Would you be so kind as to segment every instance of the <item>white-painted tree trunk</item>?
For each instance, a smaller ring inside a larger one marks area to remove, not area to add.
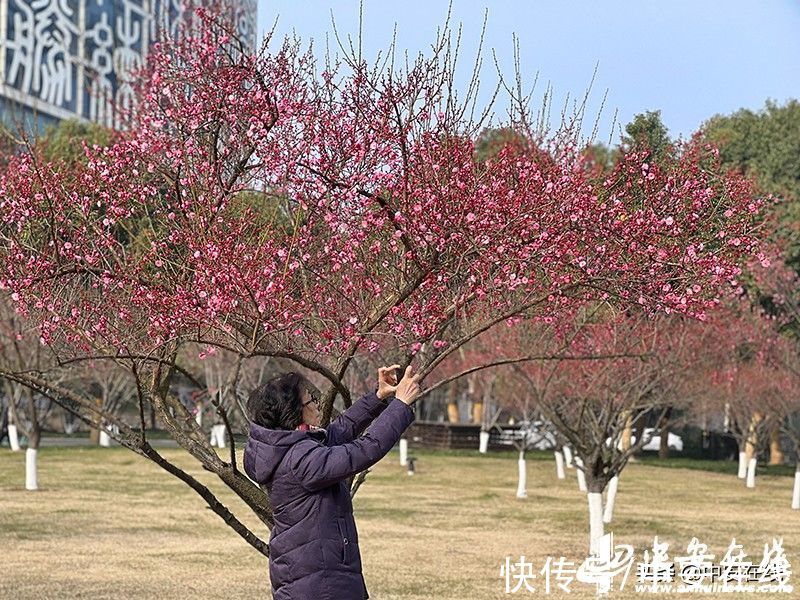
[[[573,468],[573,456],[571,450],[569,446],[564,446],[563,451],[567,468]]]
[[[16,452],[20,450],[18,430],[15,424],[8,424],[8,432],[9,442],[11,450]]]
[[[746,488],[755,488],[755,477],[756,473],[757,459],[754,457],[749,460],[747,468],[746,481]]]
[[[198,410],[195,419],[198,426],[198,427],[202,427],[202,410]]]
[[[590,554],[596,554],[599,552],[598,543],[604,534],[602,498],[602,493],[596,492],[590,492],[587,494],[589,507],[590,531]]]
[[[479,435],[479,452],[485,454],[488,450],[488,445],[490,436],[489,432],[485,431],[481,431]]]
[[[226,430],[224,424],[217,424],[212,427],[210,437],[210,445],[213,447],[226,448]]]
[[[800,465],[798,465],[795,474],[791,507],[796,510],[800,509]]]
[[[603,514],[603,523],[611,523],[613,518],[613,514],[619,479],[617,474],[610,479],[607,490],[606,497],[606,503]]]
[[[400,466],[407,466],[408,448],[408,442],[404,437],[399,440]]]
[[[557,449],[554,453],[556,463],[557,479],[565,479],[564,458],[562,452]]]
[[[747,460],[746,453],[740,450],[739,455],[738,478],[742,479],[746,479],[747,469]]]
[[[579,490],[582,492],[587,492],[587,490],[585,474],[581,467],[583,466],[582,459],[579,457],[575,457],[575,461],[577,477]]]
[[[517,498],[527,498],[527,484],[526,461],[524,457],[524,452],[520,451],[518,462],[518,487],[516,495]]]
[[[26,451],[26,490],[38,490],[37,471],[37,449],[29,448]]]
[[[105,430],[101,430],[99,436],[99,445],[102,447],[111,447],[111,438]]]

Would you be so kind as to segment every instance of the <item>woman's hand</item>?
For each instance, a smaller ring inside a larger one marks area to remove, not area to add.
[[[398,386],[396,370],[400,368],[400,365],[393,365],[389,367],[380,367],[378,370],[378,387],[377,394],[378,398],[382,400],[393,395]]]
[[[414,403],[420,394],[419,375],[414,375],[412,371],[412,366],[407,366],[403,377],[397,386],[394,393],[395,397],[408,405],[410,405]]]

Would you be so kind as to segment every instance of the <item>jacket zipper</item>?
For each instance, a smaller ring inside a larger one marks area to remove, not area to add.
[[[342,563],[347,564],[349,539],[344,535],[343,525],[341,520],[337,518],[337,524],[342,542]]]

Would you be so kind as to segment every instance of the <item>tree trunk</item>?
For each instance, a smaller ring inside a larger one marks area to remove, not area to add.
[[[7,435],[8,428],[9,422],[9,414],[8,407],[2,404],[0,404],[3,407],[0,411],[0,443],[1,445],[3,440]]]
[[[516,497],[521,499],[527,497],[527,491],[526,487],[527,485],[525,451],[523,448],[519,453],[518,466],[518,485]]]
[[[472,407],[472,423],[477,424],[481,424],[483,420],[483,407],[484,405],[482,401],[474,401]]]
[[[216,447],[223,449],[227,447],[226,437],[227,433],[226,429],[224,424],[216,424],[212,426],[210,436],[210,440],[209,442],[212,447]]]
[[[401,466],[407,466],[408,446],[408,442],[406,438],[401,438],[399,441],[399,458]]]
[[[573,455],[570,447],[566,445],[562,447],[565,461],[565,466],[568,468],[573,468]]]
[[[576,468],[577,478],[579,490],[582,492],[587,492],[587,488],[586,475],[583,467],[583,463],[582,459],[578,455],[574,459]]]
[[[746,480],[746,488],[755,488],[755,479],[757,463],[757,459],[755,455],[749,459],[747,467]]]
[[[562,480],[565,479],[564,458],[561,450],[555,450],[554,453],[556,464],[557,478]]]
[[[91,428],[89,437],[91,445],[96,446],[100,445],[100,428]],[[96,398],[95,403],[98,409],[102,408],[102,398]]]
[[[792,509],[796,510],[800,509],[800,460],[796,464],[796,469],[795,473],[793,490],[792,501],[791,505]]]
[[[622,432],[621,441],[621,448],[623,452],[630,450],[631,446],[632,430],[633,424],[632,417],[629,411],[625,411],[622,417],[624,420],[624,424]]]
[[[38,449],[29,447],[26,450],[26,482],[25,484],[26,490],[33,491],[38,490],[37,465],[37,459]]]
[[[749,460],[755,455],[758,442],[758,430],[757,430],[759,423],[763,420],[763,415],[759,412],[754,412],[750,421],[745,447],[746,458]]]
[[[658,427],[660,432],[659,459],[669,459],[669,427],[672,408],[668,407],[660,420]]]
[[[738,470],[737,475],[739,479],[745,479],[747,472],[747,455],[744,449],[744,440],[740,441],[738,457],[739,455]]]
[[[611,523],[613,518],[613,514],[618,486],[619,476],[615,475],[610,479],[607,491],[606,504],[603,515],[603,523]]]
[[[112,439],[105,429],[100,431],[99,440],[99,445],[102,447],[111,447],[111,441]]]
[[[479,452],[485,454],[488,450],[488,446],[490,438],[490,433],[482,429],[479,434]]]
[[[476,402],[473,406],[473,422],[481,424],[484,427],[488,426],[487,407],[491,406],[492,395],[496,377],[492,377],[484,387],[482,399]]]
[[[9,396],[8,415],[8,430],[9,442],[11,450],[17,452],[21,449],[19,442],[19,430],[18,426],[19,420],[16,408],[16,400],[19,398],[15,388]]]
[[[28,435],[28,445],[26,451],[26,490],[34,491],[38,489],[38,478],[37,457],[41,436],[34,396],[30,389],[26,389],[26,393],[28,404],[28,417],[31,423]]]
[[[16,452],[20,451],[19,438],[17,426],[12,423],[8,423],[8,434],[10,447],[12,451]]]
[[[770,433],[770,454],[769,465],[782,465],[785,458],[781,448],[780,431],[776,426]]]
[[[646,412],[641,412],[634,421],[632,425],[633,430],[631,440],[635,439],[637,442],[643,438],[646,427]],[[641,445],[636,452],[636,454],[641,454]],[[635,460],[635,456],[632,456],[631,459]]]
[[[589,511],[590,537],[589,550],[590,554],[598,554],[599,550],[598,544],[604,533],[602,498],[602,492],[587,492]]]
[[[459,416],[457,396],[458,392],[457,382],[452,382],[449,387],[447,401],[448,421],[451,423],[459,423]]]
[[[587,496],[589,508],[589,526],[590,531],[589,542],[589,550],[590,554],[597,554],[600,550],[598,543],[604,534],[603,509],[603,492],[609,482],[602,473],[602,465],[599,459],[592,464],[585,465],[586,471],[585,475],[587,488]],[[576,464],[584,464],[582,461],[578,463],[580,457],[576,457]]]

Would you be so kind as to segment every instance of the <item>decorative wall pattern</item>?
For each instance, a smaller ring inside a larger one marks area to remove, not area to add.
[[[144,62],[149,45],[163,33],[175,37],[183,11],[184,0],[0,0],[0,96],[58,118],[79,117],[100,122],[110,126],[114,124],[112,106],[129,107],[132,101],[132,91],[127,75]],[[256,0],[237,1],[237,23],[241,36],[252,47],[255,43],[256,21]]]

